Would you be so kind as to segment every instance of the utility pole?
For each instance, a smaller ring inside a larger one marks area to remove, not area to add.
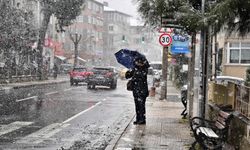
[[[218,78],[217,77],[218,62],[218,49],[217,34],[217,26],[218,20],[216,20],[216,25],[214,27],[214,41],[215,45],[214,43],[215,47],[214,45],[214,52],[215,50],[214,55],[214,79]]]
[[[162,86],[161,84],[161,89],[160,100],[166,99],[167,97],[167,85],[168,69],[168,46],[164,46],[163,49],[162,64],[162,79],[163,81],[161,82]]]
[[[71,35],[70,33],[70,38],[74,44],[74,49],[75,47],[74,52],[74,56],[75,54],[74,59],[74,67],[76,67],[78,63],[78,45],[82,37],[82,35],[77,33],[73,34],[75,35],[74,37],[72,33]]]
[[[205,0],[202,0],[202,10],[203,22],[203,26],[201,32],[201,57],[202,63],[201,65],[202,69],[201,79],[202,83],[200,93],[201,95],[199,101],[199,116],[202,116],[200,117],[205,118],[206,105],[207,93],[207,62],[208,58],[207,57],[206,43],[206,39],[205,22],[204,14],[205,12]]]
[[[189,116],[192,117],[193,117],[193,112],[194,96],[194,79],[196,74],[195,73],[195,60],[196,56],[195,52],[196,46],[195,47],[196,41],[196,32],[194,33],[192,33],[191,52],[191,57],[189,58],[188,73],[188,81],[189,79],[188,84],[189,82],[188,87],[188,92],[189,108],[188,106]]]
[[[168,54],[169,46],[172,42],[172,35],[167,33],[167,28],[179,27],[180,26],[176,25],[176,19],[174,19],[174,15],[171,13],[167,15],[161,17],[161,27],[164,28],[165,32],[159,38],[159,43],[163,46],[162,59],[162,76],[161,89],[160,100],[168,99],[167,98],[167,89],[168,65]]]
[[[159,39],[159,43],[163,46],[162,61],[162,76],[161,80],[162,78],[161,87],[161,92],[160,96],[161,94],[160,100],[163,100],[167,98],[167,82],[168,66],[168,46],[172,43],[172,39],[171,35],[167,33],[164,33],[160,35]]]

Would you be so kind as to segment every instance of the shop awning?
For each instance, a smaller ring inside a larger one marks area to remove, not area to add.
[[[84,62],[88,62],[86,60],[80,57],[78,57],[78,60]]]
[[[55,57],[63,61],[66,60],[66,57],[62,56],[55,55]]]

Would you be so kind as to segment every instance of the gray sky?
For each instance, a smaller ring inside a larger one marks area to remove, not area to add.
[[[137,0],[102,0],[107,2],[109,3],[109,7],[118,10],[116,11],[120,11],[130,15],[134,17],[134,18],[138,18],[139,16],[137,12],[137,9],[135,1]]]

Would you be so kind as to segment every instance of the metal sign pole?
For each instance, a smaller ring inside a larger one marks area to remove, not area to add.
[[[159,37],[159,43],[163,46],[162,65],[162,75],[161,80],[162,78],[161,85],[161,95],[160,100],[167,99],[167,81],[168,65],[168,47],[172,42],[172,38],[170,34],[164,33]]]
[[[167,72],[168,68],[168,46],[164,46],[163,49],[162,64],[162,76],[161,89],[161,93],[160,100],[168,99],[167,98],[167,84],[168,70]]]

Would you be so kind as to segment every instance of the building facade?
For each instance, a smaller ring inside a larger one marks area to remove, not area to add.
[[[131,23],[130,30],[130,37],[131,41],[130,46],[131,49],[137,50],[145,55],[149,61],[153,62],[154,61],[161,61],[162,59],[162,47],[159,43],[158,41],[159,35],[157,31],[149,26],[145,26],[137,23]]]
[[[74,45],[71,39],[70,38],[70,34],[74,34],[73,35],[77,34],[82,36],[82,38],[79,43],[78,48],[79,57],[82,58],[88,62],[86,63],[90,65],[93,64],[98,64],[102,61],[104,48],[103,47],[103,42],[104,22],[103,24],[104,16],[103,3],[99,1],[95,0],[87,0],[85,3],[86,5],[79,16],[77,17],[75,21],[72,25],[68,27],[64,37],[64,44],[63,46],[65,51],[65,55],[67,58],[71,58],[74,54]]]
[[[105,2],[104,5],[104,39],[104,50],[105,48],[104,54],[105,62],[103,62],[107,65],[112,65],[116,64],[117,61],[115,60],[114,53],[123,48],[128,48],[131,43],[130,28],[130,18],[131,16],[127,14],[108,7],[108,3]]]
[[[218,68],[221,72],[221,75],[238,77],[241,78],[245,79],[246,75],[246,70],[250,65],[250,36],[248,35],[247,35],[243,37],[240,36],[236,33],[232,33],[230,36],[226,35],[226,32],[222,32],[217,36],[218,42],[218,50],[217,54],[218,60],[217,64]]]

